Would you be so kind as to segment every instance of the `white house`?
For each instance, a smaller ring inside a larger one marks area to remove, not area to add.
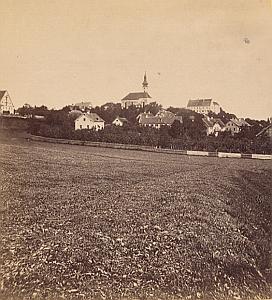
[[[224,131],[225,131],[225,125],[222,121],[221,119],[217,118],[209,118],[207,115],[206,117],[202,119],[204,124],[206,128],[206,132],[208,136],[209,135],[215,134],[213,135],[218,136],[218,133]]]
[[[124,126],[125,123],[128,123],[128,120],[126,118],[117,116],[112,123],[113,125],[120,126]]]
[[[105,121],[95,113],[85,113],[81,115],[75,120],[75,130],[89,129],[93,129],[98,130],[104,129]]]
[[[243,127],[246,127],[251,125],[242,118],[239,119],[231,119],[228,123],[227,121],[226,127],[226,131],[230,131],[232,135],[239,133]]]
[[[216,102],[211,99],[198,99],[196,100],[189,100],[187,106],[187,108],[198,113],[203,114],[207,114],[210,112],[217,114],[220,112],[220,105]]]
[[[1,91],[0,92],[0,114],[13,114],[15,113],[15,109],[10,97],[7,91],[8,90],[3,90]]]

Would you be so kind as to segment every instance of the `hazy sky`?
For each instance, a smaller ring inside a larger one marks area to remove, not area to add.
[[[189,99],[209,97],[220,103],[224,109],[241,117],[266,118],[272,114],[272,4],[269,0],[109,0],[0,0],[1,17],[0,22],[0,59],[1,63],[0,82],[0,90],[8,90],[16,107],[28,103],[32,105],[44,105],[57,108],[80,101],[91,101],[95,106],[110,101],[117,102],[129,92],[142,90],[141,84],[145,70],[150,85],[149,92],[153,98],[165,107],[171,106],[184,107]]]

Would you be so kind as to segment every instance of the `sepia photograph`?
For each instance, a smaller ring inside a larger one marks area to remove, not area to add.
[[[272,0],[0,0],[0,258],[0,300],[272,300],[272,10]]]

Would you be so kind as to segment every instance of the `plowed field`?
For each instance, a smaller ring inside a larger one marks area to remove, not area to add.
[[[0,143],[0,299],[186,299],[262,299],[271,296],[271,220],[272,168],[271,161],[193,157],[165,154],[29,142],[17,139],[3,139]]]

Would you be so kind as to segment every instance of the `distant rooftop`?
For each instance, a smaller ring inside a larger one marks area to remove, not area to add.
[[[199,99],[195,100],[189,100],[187,106],[188,107],[204,106],[210,106],[212,103],[212,99]]]

